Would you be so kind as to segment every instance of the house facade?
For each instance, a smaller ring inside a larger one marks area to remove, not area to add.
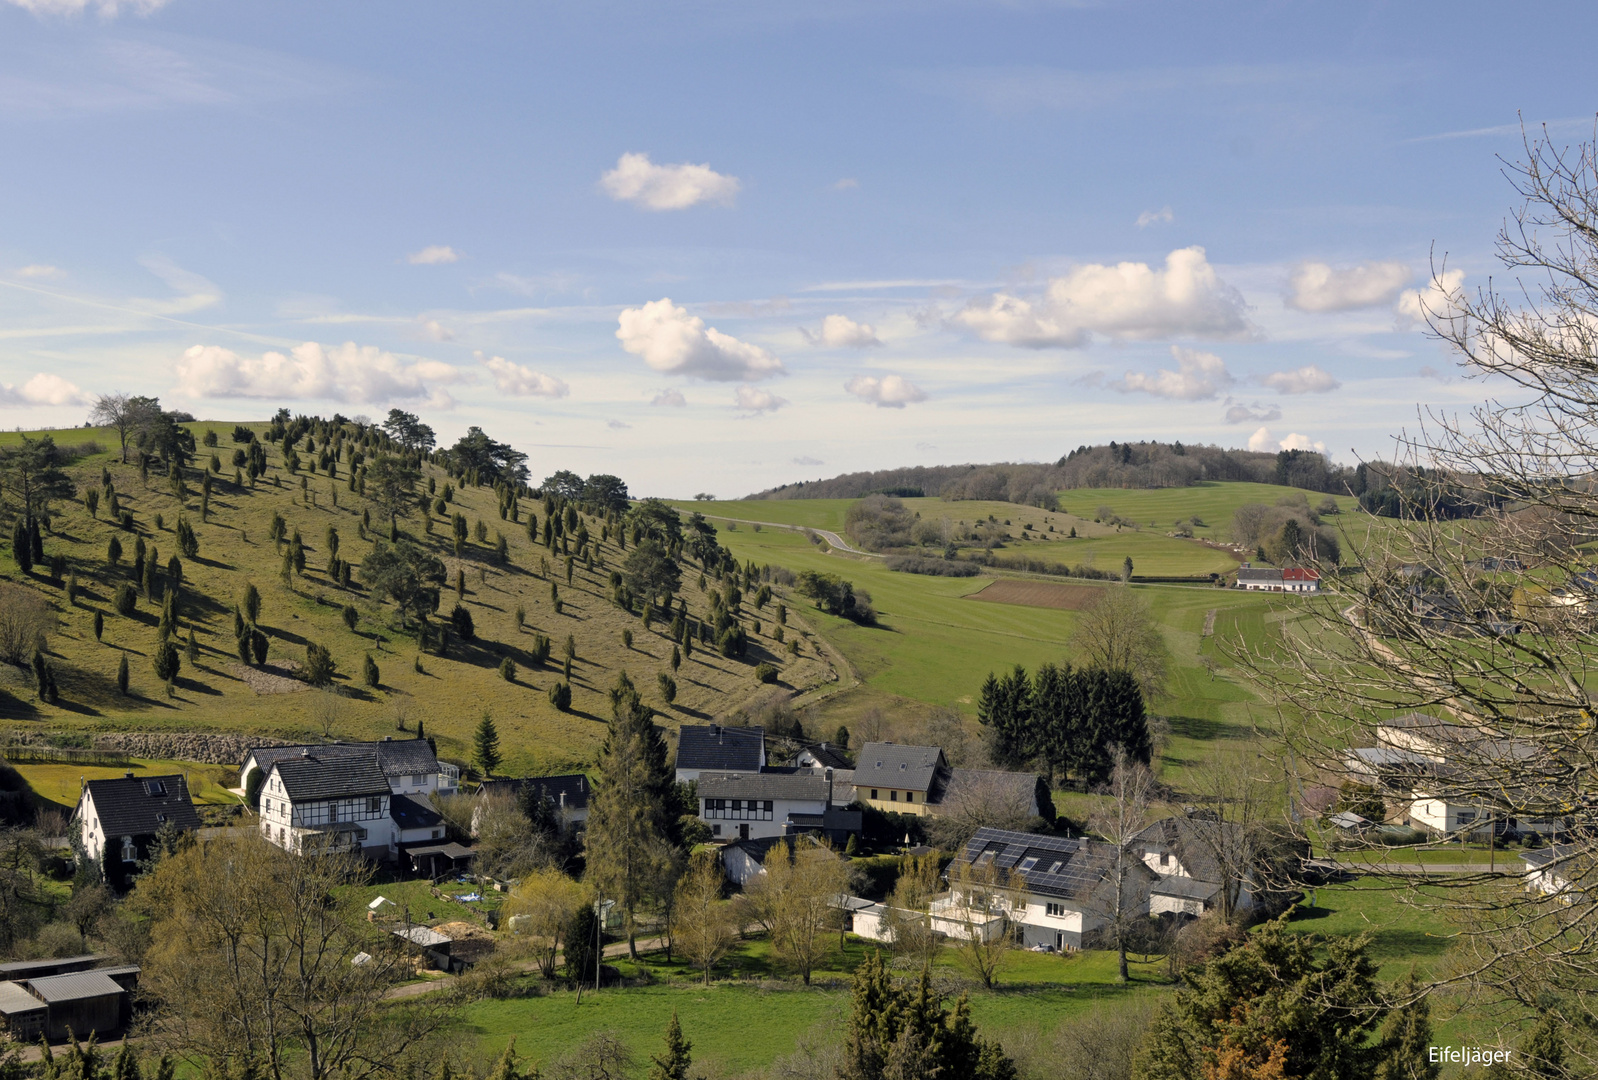
[[[863,745],[858,755],[853,777],[857,801],[881,811],[920,815],[929,813],[929,804],[939,797],[949,769],[941,748],[880,742],[870,742]]]
[[[353,852],[378,861],[394,861],[408,845],[435,843],[444,838],[443,820],[425,796],[396,793],[376,755],[361,758],[338,753],[324,759],[303,747],[298,757],[272,762],[260,791],[260,825],[263,835],[276,845],[296,854],[317,846]]]
[[[677,783],[695,782],[704,771],[757,773],[767,766],[764,727],[735,727],[717,724],[704,725],[684,725],[679,732],[675,776]]]
[[[482,781],[478,788],[478,800],[505,794],[520,800],[530,791],[550,805],[559,821],[562,836],[576,836],[582,834],[587,818],[592,785],[587,776],[579,774]],[[476,833],[478,810],[474,810],[472,830]]]
[[[137,777],[130,770],[120,779],[91,780],[84,783],[73,819],[86,852],[96,865],[105,866],[105,849],[110,848],[111,858],[131,872],[135,864],[149,856],[149,849],[158,831],[167,825],[185,831],[199,829],[200,821],[189,794],[186,778],[180,774]]]
[[[724,842],[771,839],[803,833],[818,833],[834,843],[846,842],[849,834],[860,832],[861,812],[842,809],[834,804],[834,777],[797,769],[779,772],[701,772],[697,780],[700,819],[710,827],[713,839]]]
[[[1264,591],[1312,594],[1320,592],[1320,576],[1317,570],[1305,568],[1293,568],[1253,567],[1246,563],[1236,572],[1237,587],[1248,591]]]
[[[1241,826],[1198,814],[1168,817],[1149,825],[1133,839],[1144,864],[1156,876],[1147,888],[1149,915],[1170,913],[1196,916],[1221,905],[1223,888],[1236,888],[1235,911],[1249,911],[1256,904],[1255,883],[1245,875],[1241,881],[1227,882],[1228,874],[1220,864],[1219,852],[1234,863],[1247,863],[1249,845]]]

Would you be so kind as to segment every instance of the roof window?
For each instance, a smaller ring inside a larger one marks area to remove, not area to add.
[[[1050,874],[1058,873],[1063,867],[1063,860],[1057,860],[1052,863],[1047,872]]]
[[[146,781],[145,786],[147,793],[152,796],[164,796],[167,794],[165,785],[163,781],[156,780]]]
[[[1029,871],[1035,868],[1039,860],[1037,856],[1029,856],[1021,861],[1018,868],[1022,871]]]

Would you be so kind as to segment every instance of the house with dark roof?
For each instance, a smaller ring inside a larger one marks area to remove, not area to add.
[[[1105,912],[1113,909],[1115,886],[1112,873],[1115,848],[1098,842],[983,827],[978,830],[955,861],[960,864],[992,867],[1019,887],[1002,887],[1004,917],[1019,931],[1025,947],[1043,946],[1060,951],[1082,947],[1084,936],[1106,924]],[[934,902],[929,913],[943,925],[987,926],[988,908],[972,913],[973,903],[955,884],[947,897]],[[1145,896],[1156,875],[1140,862],[1131,867],[1122,886],[1134,910],[1142,910]]]
[[[710,826],[713,838],[723,841],[764,839],[807,833],[818,834],[840,845],[862,828],[862,812],[845,809],[836,804],[834,776],[799,769],[757,772],[705,771],[698,775],[697,788],[701,819]]]
[[[592,783],[584,773],[548,776],[493,780],[485,780],[479,786],[477,797],[480,801],[499,795],[508,795],[520,801],[531,793],[548,804],[560,822],[563,835],[575,835],[581,833],[587,819]],[[474,810],[473,827],[475,835],[479,810]]]
[[[824,741],[819,743],[809,745],[800,750],[795,759],[796,766],[814,771],[835,770],[852,770],[854,766],[844,749]]]
[[[357,852],[375,860],[394,861],[407,846],[436,843],[445,838],[443,819],[424,795],[394,793],[389,778],[376,755],[361,757],[338,752],[323,757],[304,746],[297,757],[274,759],[260,789],[260,818],[263,835],[276,845],[296,854],[314,846]]]
[[[123,778],[90,780],[83,784],[73,820],[90,859],[103,867],[104,852],[109,847],[113,857],[129,868],[149,856],[149,847],[163,826],[190,832],[201,827],[198,814],[191,800],[185,776],[177,774],[138,777],[130,770]]]
[[[351,760],[375,758],[393,793],[418,796],[424,800],[435,791],[445,794],[455,793],[459,782],[459,768],[453,765],[439,762],[431,745],[426,739],[395,739],[390,736],[378,741],[346,743],[339,742],[251,748],[246,755],[240,770],[240,789],[249,793],[252,774],[258,773],[263,781],[273,765],[280,761],[296,759],[308,752],[321,761]]]
[[[1135,843],[1146,866],[1158,876],[1148,889],[1150,915],[1169,913],[1197,915],[1220,905],[1223,888],[1236,889],[1235,911],[1247,911],[1256,903],[1254,883],[1250,880],[1232,881],[1218,859],[1218,853],[1225,853],[1230,861],[1243,862],[1246,840],[1240,825],[1215,819],[1213,815],[1198,813],[1168,817],[1152,823],[1136,836]],[[1240,855],[1236,860],[1229,859],[1232,853]]]
[[[1591,852],[1582,845],[1563,843],[1524,851],[1519,856],[1526,865],[1526,887],[1528,891],[1550,896],[1564,895],[1567,901],[1573,900],[1589,888],[1594,864]]]
[[[1028,817],[1038,817],[1042,811],[1039,796],[1039,777],[1034,773],[974,769],[950,768],[940,747],[874,742],[863,745],[850,779],[858,801],[877,810],[918,815],[935,815],[958,807],[965,808],[975,801],[1012,808]]]
[[[683,783],[694,781],[705,771],[729,771],[756,773],[766,766],[765,732],[763,727],[735,727],[717,724],[704,725],[684,725],[679,732],[676,765],[676,782]]]

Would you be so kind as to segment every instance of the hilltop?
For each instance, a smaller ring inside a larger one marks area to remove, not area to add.
[[[612,580],[636,537],[625,499],[605,507],[579,503],[568,478],[564,492],[535,496],[523,477],[499,481],[448,452],[409,449],[384,430],[342,419],[286,418],[268,422],[173,422],[194,445],[188,465],[169,466],[153,455],[141,470],[136,450],[122,463],[117,432],[101,427],[0,436],[0,453],[48,436],[61,448],[72,497],[53,501],[31,572],[17,565],[14,534],[22,521],[14,484],[7,485],[0,579],[41,599],[57,624],[46,652],[59,697],[41,701],[27,664],[0,666],[0,716],[17,733],[44,731],[239,732],[266,736],[370,738],[424,727],[445,756],[467,759],[471,732],[485,712],[495,717],[509,773],[579,766],[594,759],[609,714],[608,690],[625,670],[671,727],[722,714],[764,690],[753,672],[760,661],[777,665],[779,684],[799,693],[836,679],[831,660],[797,611],[781,629],[773,615],[782,596],[756,611],[752,587],[740,615],[749,640],[744,656],[730,659],[698,640],[676,676],[676,699],[668,705],[656,683],[673,653],[669,622],[657,616],[646,630],[639,597],[620,607]],[[362,561],[390,536],[383,495],[369,470],[382,459],[413,461],[418,473],[415,493],[399,501],[398,533],[442,563],[441,599],[427,650],[393,603],[378,598],[363,577]],[[712,556],[684,554],[676,603],[691,623],[711,619],[717,573],[702,576],[706,559],[730,558],[710,541]],[[256,624],[266,642],[266,666],[239,662],[234,616],[252,585],[261,598]],[[165,597],[173,592],[180,669],[169,694],[155,669]],[[324,646],[336,666],[330,693],[307,686],[308,646]],[[561,681],[567,638],[575,645],[569,712],[552,705],[548,690]],[[453,625],[442,656],[437,637],[457,604],[470,616],[470,639]],[[155,568],[148,587],[132,566],[141,547]],[[136,593],[130,615],[116,614],[116,593],[124,585]],[[127,660],[130,691],[117,690],[118,663]],[[365,685],[367,657],[379,668],[376,686]],[[538,636],[549,638],[549,659],[537,661]],[[190,532],[197,547],[191,556],[179,553]],[[513,682],[501,676],[507,658],[516,666]],[[192,631],[197,660],[182,656]]]

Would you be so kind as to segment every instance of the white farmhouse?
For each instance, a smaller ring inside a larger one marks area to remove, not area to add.
[[[396,740],[390,736],[379,741],[347,743],[341,742],[252,748],[241,765],[239,781],[241,790],[249,793],[253,773],[259,773],[263,781],[272,765],[281,761],[295,759],[308,753],[323,761],[375,759],[392,793],[418,796],[424,800],[435,791],[445,795],[455,793],[459,783],[459,767],[438,760],[430,742],[421,738]]]
[[[714,840],[724,841],[773,838],[803,833],[818,833],[835,844],[847,843],[848,834],[860,832],[862,813],[840,809],[834,805],[834,779],[830,773],[818,774],[800,769],[778,772],[701,772],[696,780],[701,819],[710,826]]]
[[[375,860],[393,861],[406,846],[437,841],[444,837],[442,817],[422,798],[394,792],[377,756],[353,757],[340,753],[326,759],[303,747],[298,757],[273,762],[260,789],[260,818],[263,835],[276,845],[296,854],[316,845],[358,853]]]
[[[185,777],[179,774],[138,777],[130,770],[123,778],[91,780],[84,783],[73,819],[90,860],[98,867],[107,845],[121,862],[130,865],[148,857],[149,846],[163,825],[190,831],[200,828],[200,820],[191,800]]]

